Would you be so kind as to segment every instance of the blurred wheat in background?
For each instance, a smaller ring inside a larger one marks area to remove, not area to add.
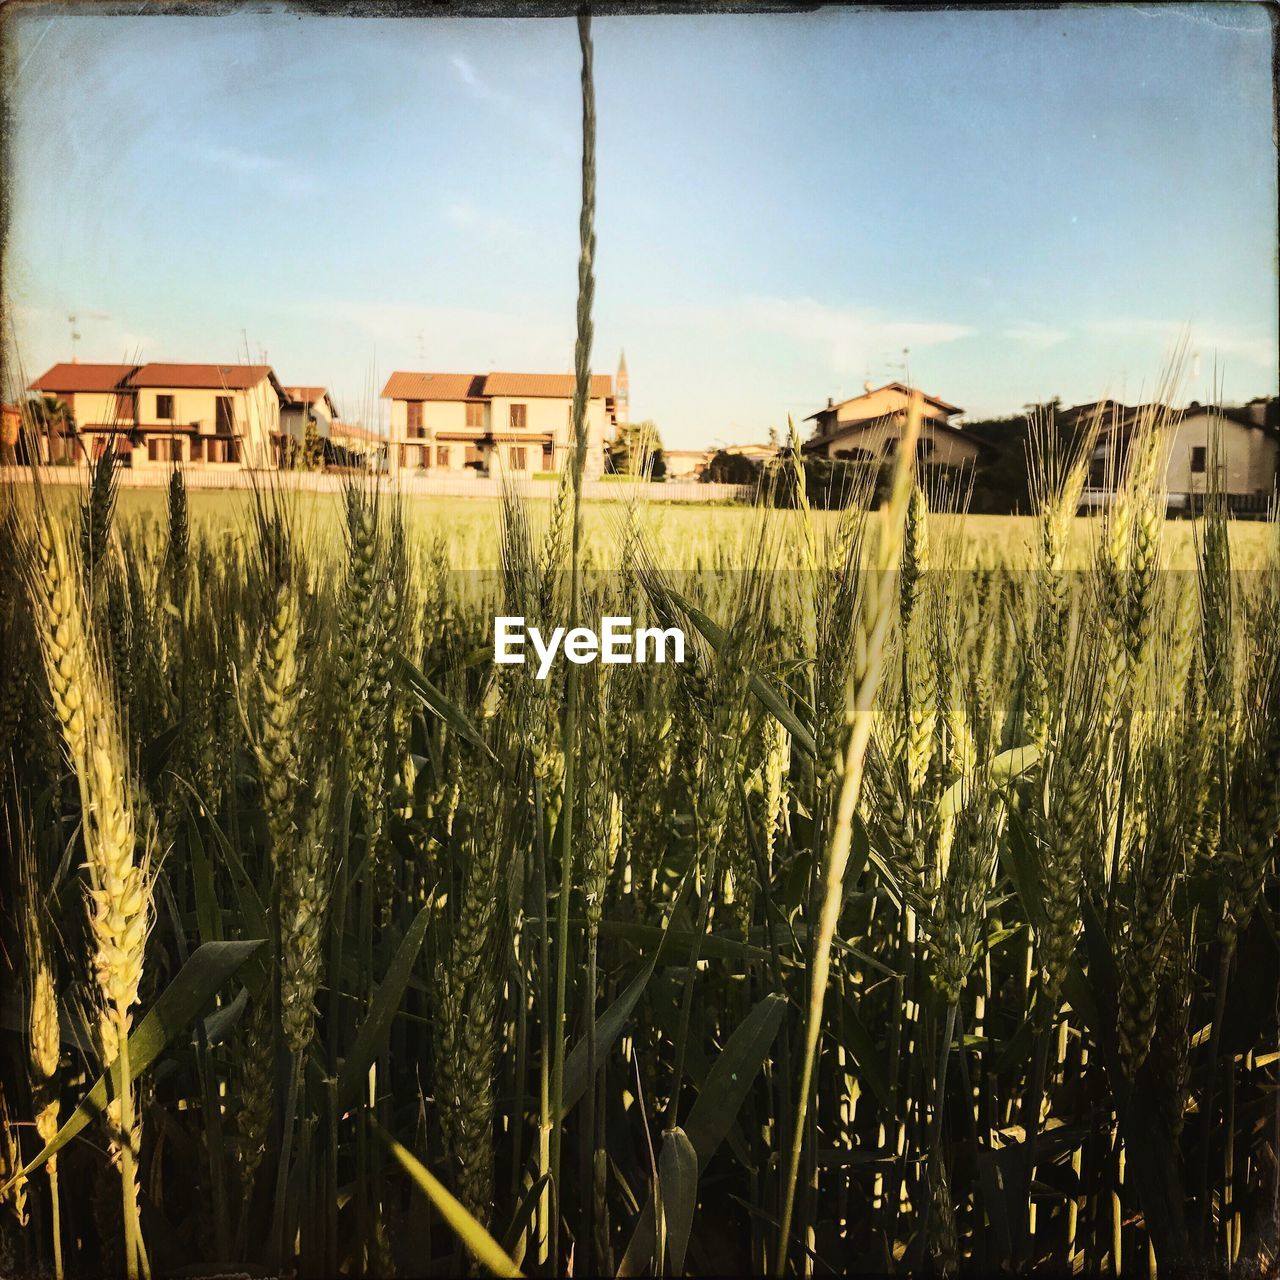
[[[1238,531],[1217,501],[1174,549],[1157,464],[1169,422],[1154,408],[1134,434],[1103,519],[1074,520],[1094,440],[1033,423],[1034,532],[984,546],[965,522],[962,494],[926,490],[913,475],[910,430],[886,501],[856,491],[840,513],[811,511],[798,463],[775,472],[757,510],[673,551],[637,498],[616,521],[586,523],[572,469],[547,512],[508,496],[489,560],[424,528],[393,494],[354,483],[331,512],[266,488],[236,520],[201,515],[174,471],[162,520],[116,505],[114,455],[104,453],[79,504],[45,491],[5,494],[0,549],[0,737],[8,986],[3,1015],[0,1272],[81,1275],[725,1274],[1264,1271],[1276,1266],[1280,1120],[1275,872],[1280,819],[1280,523]],[[490,662],[493,615],[520,615],[543,630],[617,613],[685,628],[692,644],[684,666],[553,667],[550,678]],[[575,422],[582,424],[594,278],[594,135],[589,34],[584,20],[584,186]]]

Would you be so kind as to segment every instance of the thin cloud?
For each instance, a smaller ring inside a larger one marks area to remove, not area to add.
[[[522,228],[510,218],[476,206],[465,201],[454,201],[444,206],[443,215],[446,222],[455,227],[474,234],[479,238],[491,241],[513,241],[521,236]]]
[[[576,155],[577,138],[557,122],[544,110],[533,108],[528,101],[494,87],[482,77],[472,61],[464,55],[455,53],[449,57],[449,64],[460,83],[478,100],[492,104],[519,125],[531,131],[544,142],[555,146],[567,155]]]
[[[287,191],[298,193],[313,190],[316,185],[314,177],[295,165],[264,153],[247,150],[224,144],[199,143],[190,148],[193,157],[211,167],[221,169],[243,179],[253,180],[260,179]]]
[[[478,97],[491,101],[497,95],[481,79],[471,61],[461,54],[455,54],[450,57],[450,64],[462,83]]]
[[[846,372],[865,363],[868,353],[879,353],[882,349],[925,348],[956,341],[974,333],[970,326],[942,321],[888,319],[860,309],[833,307],[808,298],[791,299],[757,297],[746,300],[745,321],[756,329],[815,344],[828,350],[834,372]]]
[[[766,335],[782,339],[819,357],[834,377],[863,377],[868,365],[881,364],[884,352],[919,351],[967,338],[975,332],[970,326],[942,320],[890,318],[867,309],[831,306],[808,297],[790,298],[751,295],[735,305],[661,308],[662,319],[726,336]]]
[[[1045,350],[1062,343],[1069,337],[1067,331],[1034,321],[1029,321],[1004,330],[1003,337],[1034,350]]]
[[[1277,345],[1275,335],[1255,329],[1190,325],[1184,322],[1141,318],[1113,318],[1092,321],[1088,327],[1093,335],[1104,338],[1123,337],[1147,338],[1171,347],[1185,337],[1188,350],[1199,355],[1204,359],[1236,357],[1274,372],[1277,366]]]

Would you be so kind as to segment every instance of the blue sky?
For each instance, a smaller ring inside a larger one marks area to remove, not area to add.
[[[1224,4],[1004,12],[902,13],[829,9],[810,15],[605,18],[594,23],[600,137],[595,368],[611,372],[626,347],[634,415],[654,418],[670,448],[755,439],[863,386],[904,375],[975,414],[1007,412],[1056,393],[1069,402],[1150,391],[1179,332],[1190,327],[1187,397],[1206,398],[1215,372],[1229,400],[1277,390],[1276,159],[1271,127],[1270,29],[1260,6]],[[228,360],[264,352],[285,383],[327,383],[349,418],[376,413],[376,393],[392,368],[569,370],[576,280],[579,119],[577,34],[572,20],[362,20],[252,11],[220,17],[75,17],[53,7],[10,15],[9,80],[15,127],[8,287],[21,359],[30,375],[70,353],[70,313],[78,316],[80,359]]]

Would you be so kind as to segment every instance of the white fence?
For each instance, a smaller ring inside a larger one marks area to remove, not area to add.
[[[754,495],[754,486],[693,482],[639,482],[596,480],[584,482],[583,493],[588,500],[625,501],[638,491],[647,502],[721,502],[750,501]],[[276,487],[295,491],[337,494],[353,473],[237,470],[209,471],[193,467],[183,470],[188,489],[239,490]],[[504,481],[471,473],[403,476],[397,484],[382,475],[376,481],[383,490],[394,487],[409,497],[453,497],[500,498],[503,492]],[[117,472],[121,488],[162,489],[168,486],[169,468],[157,466],[133,469],[127,467]],[[39,468],[42,484],[85,486],[89,472],[85,466],[46,466]],[[517,479],[509,482],[519,495],[531,497],[551,496],[556,480]],[[0,468],[0,483],[32,484],[32,468],[21,466],[4,466]]]

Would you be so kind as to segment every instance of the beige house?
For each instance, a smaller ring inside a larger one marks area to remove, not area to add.
[[[457,472],[469,469],[492,475],[528,476],[559,471],[571,451],[574,375],[502,373],[479,374],[394,372],[387,381],[381,397],[390,401],[390,471],[441,470]],[[603,472],[605,441],[615,422],[612,383],[608,375],[593,376],[587,415],[588,448],[585,475],[593,479]]]
[[[805,419],[815,423],[813,434],[802,446],[802,452],[810,456],[853,461],[882,462],[891,457],[905,428],[909,402],[914,389],[897,381],[878,388],[867,387],[863,395],[837,403],[829,399],[827,407]],[[982,446],[949,421],[963,410],[937,397],[922,393],[922,422],[918,451],[921,462],[957,467],[974,464]]]
[[[153,363],[141,366],[125,383],[135,400],[135,437],[140,436],[143,443],[134,445],[134,464],[143,463],[193,462],[212,467],[274,468],[277,464],[282,411],[286,398],[282,387],[269,365],[199,365]]]
[[[317,434],[324,439],[330,438],[332,427],[339,417],[335,402],[327,389],[321,386],[284,386],[286,401],[280,413],[282,435],[299,442],[304,441],[308,417],[314,420]]]
[[[724,451],[731,455],[742,456],[761,464],[767,463],[778,457],[780,450],[780,446],[767,443],[734,444],[725,446]]]
[[[1221,408],[1193,403],[1184,410],[1171,413],[1165,448],[1166,488],[1171,508],[1193,507],[1212,488],[1212,468],[1217,467],[1220,490],[1235,507],[1263,510],[1275,491],[1280,463],[1280,430],[1268,420],[1268,409],[1274,419],[1274,403],[1258,400],[1242,409]],[[1106,494],[1110,478],[1118,474],[1133,430],[1139,421],[1139,411],[1132,411],[1104,428],[1102,438],[1094,451],[1090,482],[1095,497]]]
[[[65,408],[70,420],[70,430],[40,441],[41,461],[58,462],[79,459],[91,451],[87,429],[100,424],[110,424],[114,430],[128,429],[132,423],[132,398],[121,386],[136,369],[136,365],[64,362],[53,366],[30,384],[30,390],[59,401]]]
[[[72,418],[75,447],[64,441],[58,447],[66,453],[82,452],[89,457],[99,457],[114,436],[124,465],[139,468],[178,461],[213,468],[275,468],[285,392],[269,366],[151,363],[139,366],[71,364],[56,365],[31,384],[32,389],[64,402]],[[57,461],[51,442],[49,461]]]
[[[662,456],[665,467],[665,477],[668,481],[687,480],[695,480],[699,478],[709,462],[712,453],[706,450],[664,450]]]
[[[371,431],[357,424],[334,421],[330,424],[329,441],[330,447],[328,451],[338,465],[345,465],[377,470],[381,461],[385,460],[387,445],[386,437]]]

